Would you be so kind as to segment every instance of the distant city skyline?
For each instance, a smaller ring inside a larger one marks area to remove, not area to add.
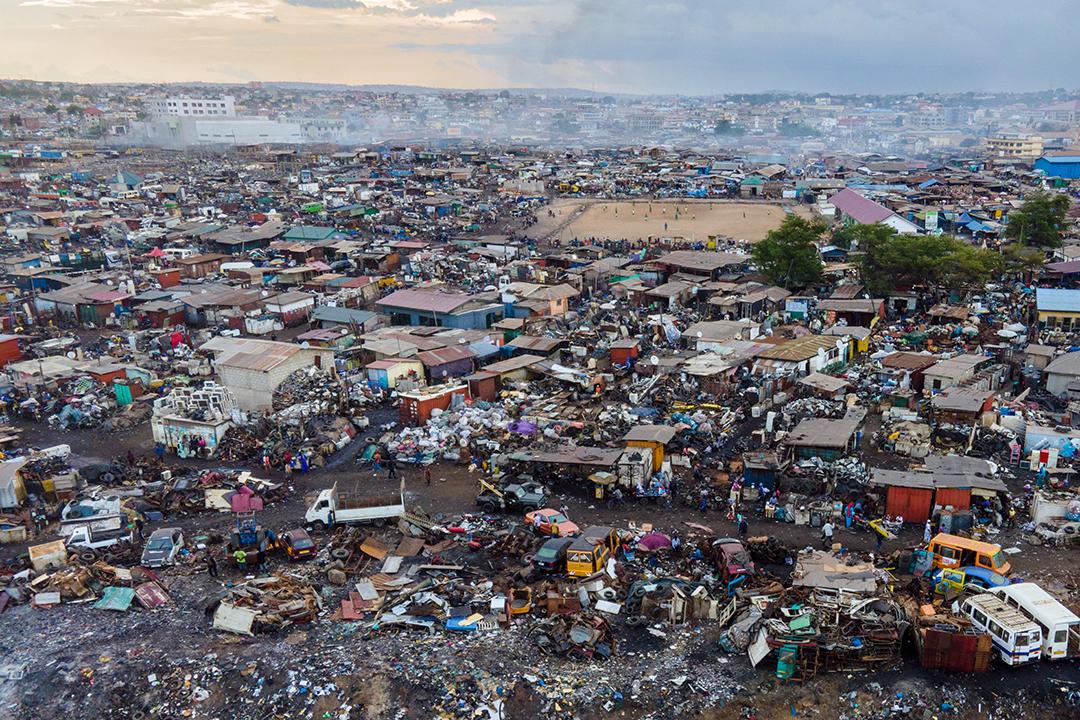
[[[866,93],[1021,91],[1077,87],[1080,46],[1073,37],[1080,22],[1080,2],[1038,0],[1029,4],[967,0],[950,2],[834,0],[816,4],[783,0],[753,6],[683,2],[552,0],[545,2],[462,0],[0,0],[0,14],[8,31],[0,48],[0,77],[77,82],[242,82],[258,81],[417,85],[442,88],[575,88],[613,93],[702,95],[768,91]]]

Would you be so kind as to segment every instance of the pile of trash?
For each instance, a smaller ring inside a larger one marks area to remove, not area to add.
[[[302,407],[301,415],[308,416],[323,414],[339,414],[344,406],[347,396],[341,383],[336,377],[314,366],[294,370],[273,392],[272,407],[275,412]]]
[[[476,402],[446,411],[435,409],[428,423],[419,427],[407,427],[387,442],[387,450],[403,462],[429,462],[439,457],[457,460],[459,448],[467,447],[472,440],[497,452],[502,446],[497,438],[507,430],[511,420],[510,414],[502,405]]]
[[[782,409],[785,420],[789,425],[794,424],[803,419],[810,418],[820,418],[837,419],[843,417],[846,411],[845,403],[838,401],[832,401],[811,397],[806,397],[793,400],[783,405]]]
[[[598,614],[584,612],[574,615],[559,615],[540,622],[529,633],[530,638],[542,654],[575,659],[595,659],[606,660],[616,653],[616,639],[607,619]]]
[[[306,624],[312,622],[323,608],[318,592],[310,585],[284,573],[252,579],[233,586],[215,609],[213,617],[213,628],[239,634],[252,635],[256,633],[278,631],[297,624]]]

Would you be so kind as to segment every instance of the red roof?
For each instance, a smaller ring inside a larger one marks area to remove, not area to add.
[[[861,224],[872,224],[880,222],[894,215],[893,211],[882,205],[861,195],[850,189],[844,189],[830,198],[829,202],[844,214],[851,217]]]

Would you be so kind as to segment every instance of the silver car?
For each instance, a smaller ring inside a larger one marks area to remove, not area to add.
[[[184,539],[180,528],[160,528],[152,533],[145,544],[141,560],[141,565],[152,568],[156,568],[174,564],[176,556],[184,545]]]

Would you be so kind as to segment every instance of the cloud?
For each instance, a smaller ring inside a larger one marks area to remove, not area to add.
[[[364,7],[364,3],[354,0],[283,0],[287,5],[323,9],[356,9]]]
[[[27,7],[62,8],[62,9],[81,8],[104,5],[130,4],[132,0],[24,0],[19,6]]]
[[[696,0],[459,0],[0,0],[7,35],[0,47],[0,67],[27,65],[47,71],[46,57],[64,56],[75,48],[92,63],[110,62],[148,79],[207,79],[224,76],[216,67],[231,67],[251,78],[430,84],[460,87],[478,86],[587,87],[618,92],[706,94],[779,90],[880,93],[965,90],[1021,90],[1075,86],[1080,53],[1073,28],[1080,26],[1080,1],[1062,0],[1016,3],[1012,0],[820,0],[771,0],[767,3],[703,2]],[[195,34],[228,35],[231,41],[212,44],[213,60],[179,47],[177,25]],[[79,33],[50,31],[50,24],[78,27]],[[61,74],[84,76],[83,70],[68,69]],[[257,34],[244,24],[259,22]]]
[[[218,0],[208,3],[190,1],[186,3],[174,3],[173,7],[165,8],[138,8],[135,12],[160,16],[166,19],[189,21],[212,19],[230,19],[244,21],[264,19],[275,15],[272,3],[256,0]]]

